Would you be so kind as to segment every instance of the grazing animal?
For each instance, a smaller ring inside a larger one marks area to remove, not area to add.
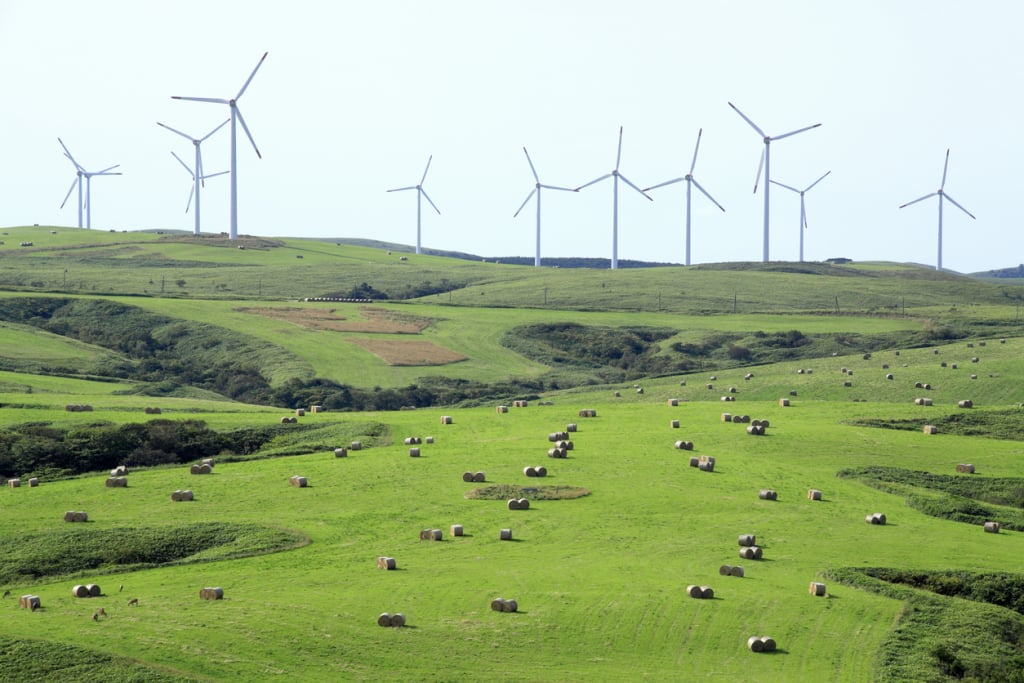
[[[95,618],[101,616],[103,617],[107,617],[107,613],[106,613],[104,608],[100,607],[95,611],[94,615],[94,619],[97,619]]]
[[[121,584],[119,588],[119,592],[122,592],[124,588],[123,584]]]
[[[6,598],[10,596],[11,595],[11,591],[8,589],[9,590],[5,590],[3,594],[3,598]]]
[[[94,613],[92,616],[92,620],[94,621],[98,621],[98,613]]]
[[[138,602],[138,598],[132,598],[128,603],[129,606],[138,606],[139,600]]]

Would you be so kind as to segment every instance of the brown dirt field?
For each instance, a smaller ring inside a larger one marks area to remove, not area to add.
[[[360,332],[402,334],[418,334],[431,325],[434,319],[407,314],[398,313],[375,307],[365,306],[357,309],[364,319],[350,320],[338,313],[337,309],[290,307],[238,308],[239,311],[286,321],[307,329],[346,332]]]
[[[467,357],[428,341],[417,341],[368,338],[351,338],[349,341],[371,352],[392,366],[427,366],[442,365],[467,360]]]

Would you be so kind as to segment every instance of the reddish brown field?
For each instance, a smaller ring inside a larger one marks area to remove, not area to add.
[[[352,338],[348,340],[371,352],[392,366],[425,366],[442,365],[466,360],[467,357],[428,341],[420,341],[368,338]]]
[[[431,325],[434,320],[424,317],[392,312],[385,309],[366,306],[356,309],[362,317],[353,321],[338,313],[338,309],[288,307],[241,308],[240,311],[286,321],[308,329],[347,332],[360,332],[402,334],[418,334]]]

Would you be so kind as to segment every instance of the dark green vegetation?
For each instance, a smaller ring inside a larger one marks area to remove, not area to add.
[[[1024,411],[1020,407],[1001,410],[988,410],[983,412],[963,411],[935,417],[930,421],[944,433],[966,436],[976,436],[1019,441],[1024,439],[1024,430],[1022,426]],[[858,420],[856,424],[864,426],[915,431],[920,430],[920,420],[884,418]]]
[[[550,486],[546,485],[528,486],[502,484],[483,487],[468,491],[465,495],[466,499],[485,500],[504,500],[526,496],[530,499],[539,501],[562,500],[567,500],[589,495],[589,491],[583,487],[569,486]]]
[[[3,663],[3,677],[9,681],[33,681],[43,683],[67,683],[71,681],[102,681],[106,683],[189,683],[197,680],[179,672],[166,671],[146,666],[127,658],[108,655],[94,650],[65,643],[31,639],[15,639],[0,637],[0,659]]]

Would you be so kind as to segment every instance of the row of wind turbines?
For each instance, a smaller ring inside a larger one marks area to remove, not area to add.
[[[190,166],[172,151],[174,157],[189,174],[192,180],[186,213],[195,199],[194,233],[200,235],[200,195],[206,179],[230,173],[230,214],[229,239],[237,239],[237,123],[241,125],[258,158],[262,156],[237,104],[267,57],[266,51],[235,96],[229,99],[172,95],[172,99],[228,105],[231,116],[202,137],[195,137],[163,123],[158,125],[192,142],[195,150],[194,166]],[[620,172],[623,129],[620,125],[616,162],[613,170],[575,188],[542,183],[527,150],[523,150],[535,181],[534,187],[513,215],[517,217],[536,194],[536,223],[535,266],[541,266],[541,189],[576,192],[611,178],[613,198],[611,269],[618,269],[618,204],[620,180],[647,199],[654,200],[647,192],[680,182],[686,182],[685,241],[685,265],[691,265],[691,212],[692,190],[694,186],[722,212],[726,210],[693,176],[702,135],[702,128],[698,134],[688,174],[641,189]],[[763,261],[769,262],[770,228],[770,185],[774,184],[798,194],[800,198],[799,261],[804,262],[804,232],[807,227],[805,195],[832,172],[828,171],[802,190],[770,178],[771,143],[809,131],[822,125],[818,123],[773,136],[769,135],[730,101],[729,106],[762,138],[763,146],[753,191],[756,195],[764,172]],[[116,165],[90,172],[77,162],[62,140],[58,138],[65,155],[75,167],[76,176],[62,203],[62,209],[77,186],[78,190],[78,226],[83,228],[83,207],[85,211],[85,228],[91,228],[91,180],[94,176],[121,175]],[[206,174],[202,164],[201,144],[230,122],[230,170]],[[938,195],[938,251],[936,269],[942,270],[943,202],[947,200],[973,219],[973,215],[944,191],[948,169],[949,153],[947,149],[941,184],[938,190],[901,205],[900,209]],[[386,192],[415,190],[417,195],[416,254],[422,253],[422,198],[437,212],[441,212],[423,188],[432,159],[431,154],[418,184],[390,189]]]
[[[691,265],[691,212],[692,190],[694,186],[724,213],[725,209],[693,176],[703,130],[699,130],[689,171],[686,175],[641,189],[620,172],[623,128],[620,126],[616,162],[612,171],[575,188],[542,183],[527,149],[523,150],[535,181],[534,186],[513,215],[516,218],[536,195],[536,232],[534,266],[541,266],[541,191],[545,189],[569,192],[575,192],[613,177],[612,247],[611,268],[618,269],[618,201],[620,180],[649,200],[653,201],[648,191],[686,181],[685,240],[685,265]],[[799,261],[804,262],[804,232],[807,228],[805,195],[832,172],[828,171],[802,189],[770,179],[771,143],[817,128],[822,124],[818,123],[775,136],[768,135],[736,106],[729,101],[728,105],[762,137],[763,147],[753,191],[757,191],[764,171],[763,262],[769,262],[770,224],[770,185],[774,184],[798,194],[800,198],[799,247]],[[938,217],[938,253],[936,269],[942,270],[943,201],[947,200],[973,219],[974,215],[958,203],[944,190],[948,168],[949,152],[948,148],[941,183],[938,190],[901,205],[901,209],[934,196],[939,196]],[[414,185],[390,189],[386,192],[417,190],[416,254],[421,253],[422,207],[421,199],[425,198],[440,216],[440,211],[423,188],[432,158],[431,154],[419,183]]]

